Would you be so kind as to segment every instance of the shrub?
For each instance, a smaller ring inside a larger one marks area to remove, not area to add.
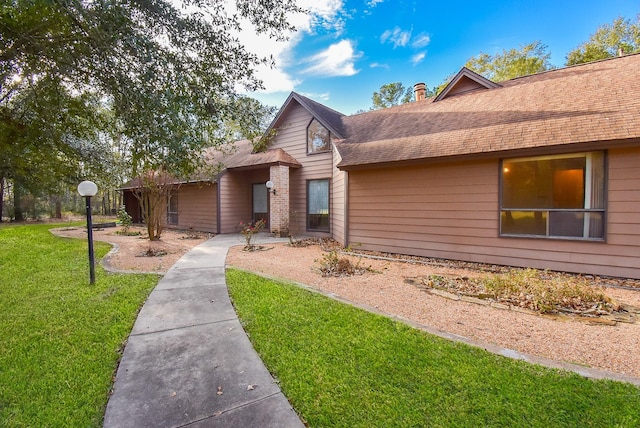
[[[266,224],[265,219],[261,219],[253,224],[247,224],[243,222],[240,222],[240,228],[241,228],[240,232],[245,238],[246,244],[244,249],[249,251],[255,249],[251,241],[254,235],[258,233],[263,229]]]
[[[132,224],[132,217],[127,213],[126,208],[123,204],[119,209],[117,214],[117,218],[121,225],[125,234],[128,233],[129,229]]]
[[[500,275],[495,275],[483,281],[486,292],[492,295],[498,300],[505,301],[534,310],[541,313],[547,313],[556,312],[560,308],[577,311],[585,311],[591,309],[609,311],[617,309],[617,305],[596,287],[590,285],[588,281],[581,277],[570,277],[532,269],[515,269],[507,273]]]
[[[332,250],[322,256],[322,260],[319,261],[321,274],[325,277],[335,276],[335,277],[356,275],[357,274],[362,274],[368,269],[360,267],[361,258],[355,265],[348,257],[340,257],[337,250]]]

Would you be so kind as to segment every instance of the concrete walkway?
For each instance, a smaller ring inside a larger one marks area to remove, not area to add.
[[[113,394],[108,402],[104,423],[105,428],[140,427],[304,427],[250,343],[229,300],[225,278],[225,260],[229,247],[243,244],[242,237],[238,235],[219,235],[193,249],[179,260],[167,273],[152,292],[141,310],[128,341],[117,374]],[[261,237],[255,243],[265,243],[268,239]]]

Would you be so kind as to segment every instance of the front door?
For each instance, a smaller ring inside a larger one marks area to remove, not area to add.
[[[258,183],[252,185],[252,209],[253,213],[252,216],[252,220],[254,223],[261,219],[265,221],[267,227],[268,225],[268,190],[264,183]]]

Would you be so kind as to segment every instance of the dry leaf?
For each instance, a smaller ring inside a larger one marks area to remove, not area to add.
[[[218,386],[217,395],[223,395],[222,386]]]
[[[178,393],[174,391],[173,393],[172,391],[171,397],[175,397],[177,394]]]
[[[254,390],[254,389],[256,385],[250,384],[247,387],[247,391]]]

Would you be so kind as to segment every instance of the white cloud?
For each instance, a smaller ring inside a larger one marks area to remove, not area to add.
[[[327,92],[323,93],[318,93],[304,92],[300,94],[308,98],[310,98],[316,100],[321,100],[325,102],[329,101],[331,95]]]
[[[430,43],[430,36],[427,34],[423,33],[415,37],[412,43],[412,47],[417,48],[422,48],[426,46]]]
[[[425,52],[421,52],[421,53],[416,54],[411,57],[411,61],[414,66],[420,63],[425,58],[426,54]]]
[[[258,77],[263,81],[264,89],[257,91],[263,93],[286,92],[292,92],[296,86],[301,83],[301,79],[295,79],[290,75],[279,68],[272,68],[267,66],[261,65],[256,70]]]
[[[368,8],[372,8],[377,6],[377,4],[381,3],[385,0],[369,0],[365,3]]]
[[[351,76],[357,74],[359,70],[354,69],[354,61],[360,56],[355,51],[350,40],[344,40],[331,45],[325,50],[306,59],[305,61],[313,64],[305,69],[302,73],[324,76],[324,77],[341,76]]]
[[[275,62],[275,68],[264,66],[257,67],[257,75],[263,82],[265,89],[260,91],[264,93],[287,92],[294,91],[296,86],[302,81],[293,77],[286,71],[291,61],[292,52],[303,37],[308,34],[312,34],[319,28],[339,34],[343,31],[345,24],[343,13],[343,0],[298,0],[297,5],[309,12],[289,15],[287,21],[296,27],[298,31],[288,34],[289,40],[280,42],[270,39],[264,35],[257,35],[254,31],[250,31],[253,27],[248,21],[242,24],[243,31],[238,36],[247,49],[255,53],[259,56],[263,56],[267,53],[271,55]],[[349,72],[349,64],[353,69],[353,63],[345,59],[340,72],[345,73]],[[340,70],[339,65],[334,65]]]
[[[399,47],[403,47],[407,45],[410,39],[411,35],[411,31],[403,31],[398,27],[396,27],[392,30],[387,30],[380,36],[380,40],[383,44],[388,42],[393,44],[394,48]]]
[[[379,68],[390,69],[389,65],[387,64],[375,62],[370,64],[370,68]]]
[[[307,21],[296,26],[300,31],[304,31],[313,35],[316,27],[320,27],[328,31],[332,31],[339,35],[343,32],[346,24],[343,14],[343,0],[298,0],[298,6],[309,11],[309,14],[303,14],[304,16],[300,17],[300,21]]]

